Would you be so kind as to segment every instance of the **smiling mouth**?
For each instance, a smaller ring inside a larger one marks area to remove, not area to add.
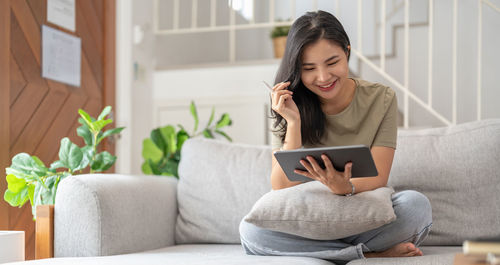
[[[326,85],[327,86],[319,86],[318,84],[318,86],[320,90],[325,92],[328,91],[332,90],[335,86],[337,81],[336,79],[335,81],[331,83]]]

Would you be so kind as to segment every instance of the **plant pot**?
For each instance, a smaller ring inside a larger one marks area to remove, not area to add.
[[[282,37],[277,37],[272,39],[273,41],[274,53],[274,57],[277,58],[282,58],[285,50],[287,37],[285,36],[280,36]]]

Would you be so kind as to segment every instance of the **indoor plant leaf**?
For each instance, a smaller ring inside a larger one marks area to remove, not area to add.
[[[227,113],[224,113],[219,120],[216,125],[216,129],[220,129],[221,128],[232,124],[232,121]]]
[[[213,138],[215,138],[212,133],[209,129],[205,129],[203,132],[203,135],[207,138],[215,139]]]
[[[177,147],[177,141],[175,129],[172,125],[168,125],[161,128],[160,127],[160,132],[162,137],[166,143],[166,150],[165,154],[168,156],[176,151]]]
[[[151,168],[148,162],[146,161],[145,160],[142,164],[141,169],[144,174],[152,175],[151,174],[153,173]]]
[[[163,157],[163,153],[153,142],[150,138],[148,138],[143,140],[143,144],[142,157],[146,160],[150,160],[154,162],[158,162]]]
[[[212,107],[212,109],[210,117],[208,122],[206,126],[206,128],[210,127],[211,124],[213,120],[215,112],[215,107]]]
[[[108,169],[113,165],[116,160],[116,156],[111,155],[109,152],[105,151],[102,152],[97,154],[95,157],[94,163],[90,166],[93,171],[100,172],[104,171]]]
[[[50,169],[53,170],[60,168],[66,167],[65,164],[64,164],[59,160],[58,160],[54,162],[50,165]]]
[[[97,143],[99,143],[105,138],[111,135],[115,134],[119,134],[125,127],[118,127],[120,128],[116,128],[110,129],[108,130],[103,133],[102,134],[102,135],[98,137],[98,139]]]
[[[83,125],[77,128],[77,135],[78,135],[83,138],[86,145],[92,145],[93,143],[93,139],[91,131],[90,131],[88,126]]]
[[[191,101],[190,107],[190,111],[195,121],[194,129],[193,134],[193,136],[196,132],[198,127],[199,120],[196,107],[194,101]]]
[[[12,158],[12,163],[10,167],[13,170],[6,169],[7,174],[12,174],[19,178],[23,178],[27,180],[32,180],[34,177],[29,178],[33,172],[39,176],[42,176],[46,174],[47,170],[44,166],[39,165],[35,159],[26,153],[20,153]]]
[[[70,141],[69,138],[66,137],[61,140],[61,143],[59,152],[59,156],[61,163],[66,166],[65,167],[71,169],[69,170],[74,171],[80,164],[83,158],[83,154],[80,148],[75,144]]]
[[[90,129],[93,131],[96,131],[94,127],[93,128],[93,123],[92,119],[88,113],[81,109],[79,109],[78,112],[85,122],[89,128]]]
[[[111,111],[112,107],[110,106],[106,106],[102,111],[100,115],[98,116],[97,120],[103,120]]]
[[[16,193],[11,191],[12,190],[7,189],[4,194],[4,200],[14,207],[18,206],[21,207],[29,200],[28,191],[28,187],[25,187],[20,191]]]
[[[105,120],[98,120],[93,122],[92,124],[94,129],[94,133],[100,131],[107,125],[113,122],[112,121],[111,119],[107,119]]]
[[[18,178],[14,175],[12,174],[10,174],[6,176],[6,178],[8,185],[8,190],[9,190],[14,193],[18,193],[27,186],[26,183],[27,182],[23,179]]]
[[[228,136],[225,132],[219,130],[215,130],[216,133],[224,137],[229,141],[232,142],[232,138]]]
[[[188,139],[190,138],[186,131],[182,130],[180,130],[177,134],[177,152],[179,152],[182,148],[183,143]]]
[[[167,140],[162,135],[160,128],[158,128],[153,130],[152,130],[150,134],[150,138],[152,141],[158,148],[160,150],[164,153],[166,154],[167,152],[167,144],[168,146]]]

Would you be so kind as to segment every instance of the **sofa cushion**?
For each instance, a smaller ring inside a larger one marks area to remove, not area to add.
[[[465,239],[494,238],[500,238],[500,120],[484,120],[453,126],[411,131],[399,130],[398,144],[389,180],[389,185],[394,187],[396,191],[409,189],[420,191],[428,197],[432,205],[433,219],[433,226],[429,236],[424,245],[461,245]]]
[[[231,143],[223,141],[200,138],[192,138],[184,143],[181,153],[181,159],[179,167],[178,200],[178,206],[179,212],[176,225],[176,243],[240,243],[238,226],[241,220],[250,210],[255,202],[264,194],[271,189],[269,177],[271,169],[271,150],[269,146],[255,146]]]
[[[245,221],[262,228],[286,233],[308,238],[320,240],[331,240],[343,238],[377,228],[396,219],[392,204],[391,195],[395,191],[391,188],[384,187],[372,191],[362,192],[350,197],[341,196],[333,194],[328,187],[317,181],[307,183],[284,189],[272,191],[264,195],[254,206],[249,214],[245,217]]]
[[[247,255],[241,245],[199,244],[194,245],[180,245],[163,248],[150,251],[131,254],[97,257],[61,258],[33,260],[20,263],[11,263],[17,265],[21,264],[26,265],[93,265],[97,264],[102,265],[141,265],[145,264],[150,265],[240,265],[254,264],[287,265],[291,264],[304,265],[334,265],[333,263],[320,259],[305,257],[263,256],[259,256]]]

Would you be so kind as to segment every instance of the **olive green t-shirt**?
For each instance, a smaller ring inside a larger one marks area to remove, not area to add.
[[[396,149],[397,131],[397,100],[394,91],[390,88],[380,84],[357,79],[352,79],[356,82],[355,94],[350,104],[340,113],[333,115],[326,115],[326,130],[321,140],[322,144],[316,145],[312,145],[304,144],[305,148],[317,147],[355,145],[363,144],[369,147],[378,146],[384,146]],[[278,133],[274,132],[271,141],[272,149],[280,149],[283,145]]]

